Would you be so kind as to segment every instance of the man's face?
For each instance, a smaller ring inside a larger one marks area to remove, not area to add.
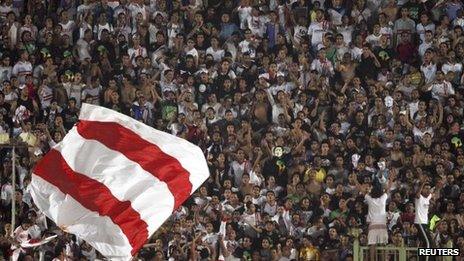
[[[364,119],[364,114],[362,112],[358,112],[356,115],[356,120],[360,122],[362,122]]]
[[[252,242],[251,242],[250,238],[247,237],[243,239],[243,244],[244,248],[248,248],[251,247]]]
[[[437,81],[442,82],[444,80],[444,76],[443,72],[440,71],[436,73],[436,77]]]
[[[229,21],[229,15],[225,14],[223,14],[221,18],[221,21],[224,23],[228,23]]]
[[[425,36],[426,41],[431,41],[433,38],[433,34],[429,32],[427,32],[426,31]]]
[[[403,8],[401,12],[402,16],[407,16],[409,13],[408,9],[404,8]]]
[[[431,190],[431,186],[429,185],[425,185],[422,190],[421,192],[424,197],[428,197],[430,194]]]
[[[111,98],[113,102],[117,103],[119,99],[119,94],[116,92],[112,92],[111,94]]]
[[[227,121],[229,121],[233,120],[233,113],[229,111],[229,112],[226,113],[225,117]]]
[[[380,38],[380,44],[384,46],[385,45],[389,42],[386,40],[388,40],[386,36],[382,35]]]

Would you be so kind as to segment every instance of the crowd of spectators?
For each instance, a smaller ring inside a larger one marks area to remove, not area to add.
[[[28,188],[34,164],[77,123],[80,105],[84,102],[104,106],[125,114],[156,128],[184,138],[203,148],[210,168],[210,178],[163,226],[137,256],[141,260],[352,260],[355,236],[362,246],[368,243],[368,206],[365,195],[374,185],[387,188],[386,222],[389,246],[424,246],[415,223],[415,194],[426,184],[433,188],[428,217],[434,220],[428,225],[435,247],[451,245],[464,251],[464,126],[463,122],[464,90],[463,62],[464,56],[464,3],[460,0],[174,0],[118,0],[2,0],[0,4],[0,144],[18,140],[28,148],[17,148],[17,184],[11,184],[12,154],[6,147],[0,151],[1,216],[0,260],[18,252],[20,260],[94,260],[99,256],[94,249],[74,236],[60,232],[33,204]],[[29,239],[39,239],[58,233],[59,238],[35,249],[20,249],[17,244]],[[11,198],[16,202],[16,227],[11,227]]]

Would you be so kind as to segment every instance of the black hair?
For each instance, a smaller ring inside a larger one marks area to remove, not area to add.
[[[65,246],[62,244],[57,244],[54,250],[55,256],[56,257],[60,256],[63,252],[65,250]]]

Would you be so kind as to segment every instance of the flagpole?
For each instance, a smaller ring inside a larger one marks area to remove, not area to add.
[[[12,150],[12,185],[13,189],[12,202],[12,210],[11,208],[12,213],[11,218],[11,227],[12,227],[11,232],[12,234],[11,235],[13,238],[14,230],[16,229],[15,225],[16,213],[16,199],[15,201],[16,195],[16,155],[15,151],[16,147],[17,146],[13,145]]]
[[[16,224],[16,199],[15,201],[16,195],[15,197],[16,191],[16,149],[17,147],[22,148],[26,147],[27,149],[27,145],[19,143],[15,140],[12,140],[8,143],[4,144],[0,144],[0,148],[11,148],[12,150],[12,158],[11,156],[12,164],[12,175],[11,179],[12,183],[12,195],[11,204],[12,202],[11,211],[11,236],[13,237]]]

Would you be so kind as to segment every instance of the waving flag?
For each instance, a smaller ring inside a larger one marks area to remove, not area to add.
[[[20,244],[21,248],[31,248],[39,246],[46,244],[51,241],[57,237],[57,235],[54,235],[40,240],[38,239],[34,240],[34,239],[29,240]]]
[[[34,202],[45,214],[66,231],[74,234],[86,241],[104,255],[114,260],[128,260],[140,249],[147,240],[163,223],[209,176],[207,164],[201,149],[185,140],[147,126],[129,117],[108,109],[83,103],[79,118],[79,122],[36,166],[32,174],[31,191]]]

